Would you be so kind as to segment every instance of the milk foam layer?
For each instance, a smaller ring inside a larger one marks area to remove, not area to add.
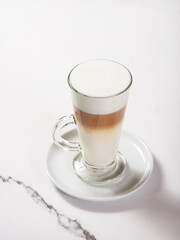
[[[129,71],[123,66],[118,63],[112,61],[104,60],[95,60],[83,63],[74,68],[69,76],[69,84],[71,88],[72,101],[74,106],[83,111],[88,113],[101,115],[106,114],[112,113],[117,111],[124,107],[127,103],[128,96],[129,92],[129,88],[132,82],[132,77]]]
[[[113,61],[103,60],[92,60],[94,61],[89,61],[81,64],[74,68],[71,74],[71,84],[75,90],[85,95],[93,97],[105,97],[115,95],[123,91],[127,88],[131,81],[131,76],[128,70],[123,66]]]

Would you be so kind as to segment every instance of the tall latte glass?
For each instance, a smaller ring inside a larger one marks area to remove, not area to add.
[[[57,145],[69,150],[79,151],[73,161],[74,171],[82,180],[92,184],[102,184],[111,182],[120,178],[124,173],[126,166],[126,162],[123,156],[118,150],[121,130],[128,98],[130,87],[132,83],[132,76],[129,70],[122,65],[116,62],[108,60],[90,60],[74,67],[69,74],[68,79],[68,83],[72,98],[72,102],[74,110],[74,114],[60,118],[53,130],[53,137],[54,141]],[[70,142],[62,138],[61,134],[62,130],[69,124],[76,124],[79,137],[79,142]]]

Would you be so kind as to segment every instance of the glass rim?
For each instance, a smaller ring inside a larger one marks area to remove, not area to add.
[[[132,84],[133,80],[132,74],[131,73],[129,69],[122,64],[116,61],[107,59],[91,59],[93,60],[89,60],[81,62],[73,67],[69,73],[68,76],[67,81],[70,88],[75,92],[81,95],[86,97],[91,98],[101,99],[114,97],[120,95],[128,90]],[[76,89],[73,86],[70,79],[71,75],[71,74],[75,68],[76,69],[79,65],[81,65],[85,63],[91,62],[92,61],[106,61],[113,62],[118,64],[127,70],[130,76],[130,81],[127,87],[123,90],[115,94],[106,96],[99,96],[101,97],[96,96],[92,96],[84,94],[80,92]]]

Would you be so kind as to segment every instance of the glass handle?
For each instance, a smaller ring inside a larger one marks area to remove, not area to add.
[[[68,116],[65,116],[61,117],[55,125],[53,129],[53,138],[54,142],[58,147],[62,147],[66,150],[77,151],[81,151],[81,150],[80,146],[78,142],[74,142],[70,141],[67,140],[62,137],[61,138],[62,130],[65,128],[69,125],[75,124],[75,122],[74,115],[72,114]]]

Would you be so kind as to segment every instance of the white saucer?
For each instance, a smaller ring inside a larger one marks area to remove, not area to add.
[[[120,141],[119,150],[125,158],[127,162],[127,169],[125,174],[122,180],[118,182],[103,186],[93,185],[88,184],[79,179],[75,173],[73,167],[73,159],[77,152],[67,152],[53,144],[50,148],[47,159],[46,167],[48,175],[53,183],[62,191],[67,194],[80,199],[94,201],[109,201],[126,197],[133,193],[142,187],[149,177],[152,171],[153,167],[153,158],[149,150],[142,140],[138,137],[127,131],[123,131],[121,137]],[[73,141],[77,138],[77,134],[76,130],[70,130],[62,137],[66,137],[66,139]]]

